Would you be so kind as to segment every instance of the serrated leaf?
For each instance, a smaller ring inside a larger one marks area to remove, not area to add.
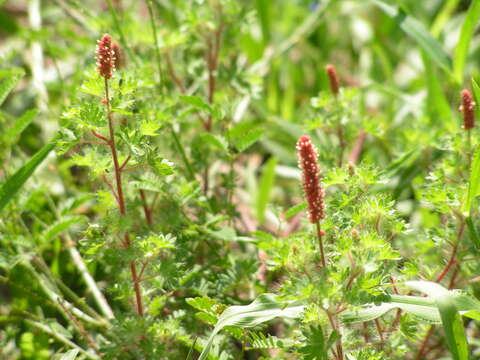
[[[1,186],[0,191],[0,211],[3,209],[24,184],[33,173],[38,166],[43,162],[51,151],[55,148],[56,142],[56,137],[37,152],[37,153],[33,155],[31,159],[19,169]]]
[[[156,136],[160,135],[156,132],[160,129],[161,125],[156,121],[142,121],[141,125],[140,126],[140,133],[145,136]]]
[[[290,219],[299,213],[307,209],[308,205],[307,202],[303,202],[301,203],[296,205],[287,210],[285,214],[285,219],[288,220]]]
[[[241,306],[232,306],[226,309],[220,316],[216,325],[211,334],[205,347],[200,355],[199,360],[203,360],[207,358],[214,338],[221,330],[227,326],[235,326],[243,328],[250,328],[271,320],[277,317],[286,318],[298,318],[304,310],[304,306],[293,302],[280,300],[275,294],[262,294],[249,305]]]
[[[180,95],[180,100],[188,104],[197,109],[202,110],[209,112],[211,111],[211,108],[209,104],[204,100],[201,97],[192,95],[193,96],[184,95]]]
[[[255,130],[249,131],[248,133],[244,134],[244,136],[238,138],[235,142],[235,147],[241,152],[245,151],[247,149],[259,140],[262,136],[265,130],[261,129],[257,129]]]
[[[209,133],[206,133],[201,135],[202,140],[206,141],[208,143],[218,150],[219,150],[226,153],[228,152],[228,145],[226,141],[223,137]]]
[[[8,144],[13,144],[17,142],[18,137],[26,128],[33,120],[37,114],[37,110],[33,109],[27,111],[21,116],[15,119],[12,125],[7,129],[2,137],[3,141]]]
[[[208,313],[212,313],[213,314],[215,313],[213,309],[218,303],[217,301],[208,297],[204,296],[204,297],[188,298],[187,297],[186,302],[191,306],[198,310]]]
[[[6,69],[0,70],[0,105],[2,105],[8,95],[14,88],[20,79],[24,76],[25,72],[19,68],[13,68],[11,69]]]

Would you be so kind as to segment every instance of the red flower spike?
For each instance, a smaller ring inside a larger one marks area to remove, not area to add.
[[[112,37],[108,34],[104,34],[98,42],[96,49],[97,61],[97,67],[100,75],[106,79],[110,79],[115,71],[115,56],[114,52],[112,48]]]
[[[302,175],[304,191],[308,206],[308,217],[311,223],[315,224],[316,223],[325,217],[324,212],[324,190],[321,186],[318,163],[317,164],[318,154],[316,149],[308,136],[303,136],[297,141],[296,148],[298,152],[298,164],[302,171]]]
[[[461,93],[462,103],[459,110],[463,112],[464,120],[464,128],[465,130],[469,130],[473,128],[475,124],[475,105],[476,105],[471,94],[468,90],[463,90]]]
[[[333,65],[327,65],[326,68],[327,73],[329,80],[330,88],[333,95],[337,96],[339,92],[340,85],[335,66]]]
[[[114,53],[114,61],[115,69],[120,69],[124,67],[125,61],[122,50],[119,44],[115,42],[112,46],[112,49]]]

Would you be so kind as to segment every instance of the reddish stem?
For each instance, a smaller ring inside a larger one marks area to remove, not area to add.
[[[322,266],[325,268],[326,268],[326,262],[325,258],[323,245],[322,234],[320,223],[320,221],[317,221],[316,225],[318,241],[319,241],[319,247],[320,249]]]
[[[366,136],[367,133],[362,128],[359,133],[357,137],[353,148],[351,151],[349,158],[349,164],[355,165],[358,161],[359,158],[362,151],[362,149]]]
[[[119,164],[115,140],[114,128],[110,104],[109,90],[108,83],[108,79],[105,78],[105,89],[108,125],[110,136],[109,145],[111,150],[114,167],[117,191],[116,192],[121,217],[122,216],[126,216],[126,208],[123,190],[121,174],[122,170]],[[136,300],[136,307],[138,315],[142,317],[144,314],[140,286],[138,280],[135,262],[131,260],[130,267]],[[128,232],[127,231],[124,236],[124,244],[127,249],[131,244]]]
[[[148,205],[145,192],[142,188],[140,191],[140,195],[142,200],[142,204],[144,211],[145,217],[148,225],[151,226],[153,223],[153,215],[151,210],[152,210]]]

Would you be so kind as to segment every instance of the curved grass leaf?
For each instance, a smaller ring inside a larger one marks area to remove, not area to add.
[[[3,209],[24,184],[33,173],[38,166],[43,162],[48,155],[54,148],[58,139],[55,138],[38,151],[37,153],[33,155],[31,159],[13,174],[0,188],[0,211]]]
[[[441,316],[442,324],[446,337],[447,343],[454,360],[468,360],[468,346],[460,314],[451,297],[452,296],[440,296],[436,299],[436,303]]]
[[[463,82],[463,77],[465,65],[468,54],[468,48],[476,26],[480,18],[480,0],[472,0],[472,1],[463,24],[457,46],[455,50],[453,68],[455,80],[460,84]]]
[[[428,297],[395,295],[390,295],[390,300],[383,303],[378,306],[369,306],[360,310],[347,312],[342,315],[342,320],[349,323],[361,322],[375,319],[385,314],[389,311],[395,308],[400,308],[406,312],[432,322],[441,322],[451,354],[454,360],[468,360],[468,345],[461,317],[461,315],[475,319],[480,319],[480,301],[464,291],[458,290],[448,290],[442,286],[436,283],[427,281],[411,281],[404,284],[413,289],[427,294]]]
[[[451,60],[447,53],[444,50],[441,44],[432,36],[424,25],[412,16],[406,14],[400,9],[393,7],[381,0],[373,0],[372,2],[397,23],[400,28],[418,44],[433,61],[435,63],[447,73],[451,75]]]
[[[237,326],[243,328],[250,328],[271,320],[277,317],[286,318],[298,318],[304,309],[304,306],[293,302],[279,300],[277,296],[273,294],[262,294],[250,304],[245,306],[232,306],[226,309],[220,316],[216,325],[211,334],[205,347],[200,355],[199,360],[203,360],[207,358],[210,349],[214,338],[225,326]]]

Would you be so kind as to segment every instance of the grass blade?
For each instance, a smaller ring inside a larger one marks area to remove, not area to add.
[[[275,171],[277,163],[277,159],[272,157],[268,161],[265,165],[263,173],[260,180],[260,184],[258,193],[257,198],[257,217],[260,223],[264,222],[266,208],[270,198],[270,194],[274,184],[275,178]]]
[[[440,315],[448,346],[454,360],[468,360],[468,346],[461,317],[451,297],[452,296],[445,295],[437,298],[436,302]]]
[[[473,199],[479,194],[480,190],[480,152],[478,147],[473,158],[471,167],[470,176],[466,198],[462,207],[462,211],[465,212],[470,213]]]
[[[220,330],[227,326],[236,326],[244,328],[250,328],[269,321],[277,317],[288,318],[298,318],[304,309],[304,306],[285,301],[280,301],[276,295],[272,294],[262,294],[250,304],[243,306],[232,306],[226,309],[220,316],[217,323],[208,340],[198,360],[203,360],[207,358],[213,340]]]
[[[446,72],[450,75],[452,69],[451,60],[447,53],[444,50],[441,44],[432,36],[424,25],[412,16],[406,14],[400,9],[391,6],[380,0],[373,0],[373,3],[396,22],[400,28],[418,44],[432,60],[435,63]]]
[[[463,24],[457,46],[455,50],[453,67],[454,75],[455,80],[460,84],[463,82],[463,78],[465,65],[468,53],[469,46],[473,33],[478,22],[480,18],[480,0],[472,0],[472,1]]]
[[[33,173],[38,166],[44,161],[47,156],[54,148],[56,144],[57,139],[55,138],[38,151],[37,153],[33,155],[31,159],[19,169],[1,186],[0,191],[0,212],[6,206],[13,197],[20,189],[28,179]]]

